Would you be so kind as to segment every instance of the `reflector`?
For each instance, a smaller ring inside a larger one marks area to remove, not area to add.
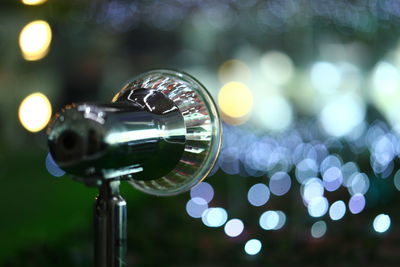
[[[177,165],[172,171],[160,178],[150,181],[136,180],[134,179],[129,182],[137,188],[147,193],[159,195],[167,195],[179,193],[188,190],[205,178],[211,170],[217,158],[221,142],[221,127],[217,109],[211,97],[203,86],[191,76],[173,71],[167,70],[155,70],[143,74],[135,78],[133,82],[128,83],[121,92],[114,97],[113,101],[118,101],[125,92],[144,88],[148,90],[155,89],[170,98],[178,108],[184,119],[186,141],[183,153]]]

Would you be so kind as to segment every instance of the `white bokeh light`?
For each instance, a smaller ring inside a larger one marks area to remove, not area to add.
[[[273,84],[278,86],[283,85],[287,83],[292,79],[294,71],[294,67],[291,59],[285,54],[281,52],[277,51],[271,51],[266,53],[261,57],[260,62],[261,70],[263,75],[267,80],[269,82]]]
[[[193,198],[198,197],[203,199],[207,201],[208,204],[212,199],[214,195],[214,191],[212,186],[209,183],[205,182],[201,182],[201,183],[192,188],[190,192],[190,196]]]
[[[323,183],[326,190],[331,192],[336,190],[342,185],[343,179],[342,173],[340,169],[337,167],[329,167],[323,174]]]
[[[351,195],[360,194],[364,194],[368,191],[370,184],[370,183],[369,179],[367,175],[363,173],[355,173],[350,177],[348,186],[348,190]]]
[[[336,167],[340,168],[342,164],[342,162],[341,158],[337,155],[327,155],[323,160],[320,165],[320,172],[323,173],[328,169],[332,167]]]
[[[292,107],[288,100],[283,96],[277,94],[275,95],[271,95],[262,99],[257,106],[256,110],[257,118],[257,122],[267,129],[273,132],[281,132],[285,130],[292,124],[293,118],[293,112]]]
[[[249,189],[248,194],[248,200],[252,206],[261,206],[265,204],[266,204],[270,197],[270,191],[268,187],[266,185],[262,183],[259,183],[254,185]]]
[[[323,221],[318,221],[314,223],[311,228],[311,233],[312,237],[316,238],[320,238],[325,235],[327,228],[326,223]]]
[[[324,193],[324,188],[321,180],[317,178],[311,178],[307,180],[306,180],[304,184],[302,185],[301,190],[303,198],[306,203],[308,203],[313,200],[313,199],[318,197],[322,197]]]
[[[390,219],[389,215],[385,214],[380,214],[376,216],[373,222],[373,227],[375,231],[379,233],[383,233],[387,231],[390,227],[391,223],[391,219]]]
[[[318,90],[323,93],[329,93],[333,92],[337,89],[340,84],[341,80],[341,73],[339,68],[335,65],[331,63],[327,62],[317,62],[312,66],[310,76],[312,85]]]
[[[386,61],[379,61],[375,67],[372,76],[372,89],[371,94],[372,101],[379,110],[384,113],[389,122],[397,132],[400,132],[400,120],[398,116],[400,109],[398,104],[400,100],[400,81],[399,70],[396,64]]]
[[[208,207],[207,201],[202,198],[196,197],[195,198],[192,198],[187,202],[186,206],[186,210],[189,216],[193,217],[194,218],[201,218],[203,213]]]
[[[316,197],[312,199],[308,205],[308,212],[311,217],[321,217],[327,213],[329,204],[328,201],[325,197]]]
[[[317,164],[314,159],[308,158],[306,158],[299,162],[296,166],[295,172],[296,178],[297,179],[299,183],[304,183],[308,178],[316,176],[318,172],[318,168]]]
[[[274,229],[274,230],[278,230],[282,228],[285,225],[286,221],[286,214],[282,211],[278,211],[280,210],[276,211],[277,212],[279,217],[279,221],[275,228]]]
[[[341,170],[343,178],[343,185],[347,187],[350,185],[350,179],[352,176],[354,174],[359,172],[359,169],[357,164],[353,162],[348,162],[341,166]]]
[[[209,227],[219,227],[223,225],[224,225],[227,220],[228,215],[225,209],[218,207],[212,207],[214,208],[209,208],[204,211],[202,215],[202,220],[205,225]]]
[[[226,234],[227,235],[231,237],[236,237],[240,235],[243,231],[244,230],[244,226],[243,222],[239,219],[230,219],[225,225],[224,230]]]
[[[322,126],[326,133],[332,136],[341,137],[349,134],[358,126],[362,123],[365,117],[365,105],[363,100],[357,95],[353,93],[348,93],[333,98],[323,109],[320,114],[319,118]]]
[[[380,164],[381,165],[385,166],[389,164],[393,159],[394,158],[396,153],[395,149],[396,149],[389,135],[378,136],[374,141],[372,145],[372,151],[373,160]]]
[[[277,212],[275,211],[266,211],[260,216],[259,223],[262,229],[267,230],[271,230],[278,226],[279,222],[279,216]]]
[[[252,239],[247,241],[244,248],[245,252],[249,255],[255,255],[259,253],[262,247],[262,243],[257,239]]]
[[[378,105],[380,104],[384,105],[384,102],[386,102],[392,98],[397,95],[397,90],[398,92],[400,82],[400,78],[398,73],[398,69],[391,63],[384,61],[380,61],[376,66],[374,70],[372,78],[373,88],[373,96]]]
[[[283,172],[278,172],[271,176],[269,183],[269,187],[272,194],[279,196],[286,194],[289,190],[291,186],[291,179],[289,175],[287,173]]]
[[[346,211],[346,207],[345,203],[341,200],[335,202],[330,206],[329,211],[329,215],[332,220],[340,220],[344,216]]]

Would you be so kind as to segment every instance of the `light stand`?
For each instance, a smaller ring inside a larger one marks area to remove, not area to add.
[[[96,199],[94,206],[94,218],[95,240],[95,267],[121,267],[126,266],[127,236],[127,206],[126,202],[119,193],[120,180],[105,180],[99,189],[99,194]]]

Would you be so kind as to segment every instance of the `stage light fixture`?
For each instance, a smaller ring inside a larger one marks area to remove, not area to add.
[[[187,74],[171,70],[159,69],[141,74],[125,85],[120,92],[115,95],[111,103],[104,104],[86,103],[68,105],[54,117],[48,129],[49,150],[56,163],[68,174],[90,186],[98,186],[100,190],[95,205],[95,266],[125,266],[126,242],[126,203],[119,193],[119,185],[121,181],[127,181],[136,188],[146,193],[159,196],[175,195],[189,190],[205,178],[211,170],[219,153],[221,142],[221,124],[216,106],[207,90],[196,80]]]

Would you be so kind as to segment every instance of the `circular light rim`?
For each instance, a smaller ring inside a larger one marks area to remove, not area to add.
[[[164,190],[149,188],[145,188],[133,180],[129,183],[141,191],[151,195],[166,196],[176,195],[188,191],[193,187],[198,184],[206,178],[216,164],[222,143],[222,124],[217,106],[211,95],[202,83],[189,74],[183,72],[170,69],[154,69],[143,73],[133,78],[128,84],[133,81],[142,79],[153,74],[169,76],[174,77],[195,85],[192,89],[203,102],[208,111],[213,116],[210,116],[211,121],[211,125],[213,125],[215,133],[212,137],[209,148],[210,149],[202,164],[191,179],[186,180],[188,183],[182,183],[182,185],[175,188]],[[205,170],[204,166],[209,166]]]

